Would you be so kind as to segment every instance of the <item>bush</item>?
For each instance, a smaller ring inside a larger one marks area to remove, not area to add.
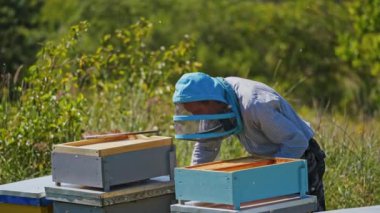
[[[149,38],[152,28],[152,24],[142,18],[139,22],[125,29],[121,29],[112,34],[105,35],[95,51],[86,53],[80,51],[81,37],[88,30],[88,24],[84,22],[71,28],[71,32],[58,42],[47,42],[39,53],[37,62],[29,68],[27,77],[23,87],[18,88],[21,96],[19,101],[13,102],[3,98],[0,109],[2,117],[0,123],[0,162],[2,166],[0,172],[0,182],[19,180],[28,177],[41,176],[50,172],[50,152],[53,144],[72,141],[80,139],[82,133],[89,131],[108,131],[115,128],[121,131],[128,131],[155,128],[164,129],[163,134],[169,134],[172,106],[167,104],[170,100],[170,95],[173,91],[172,85],[168,83],[170,78],[176,78],[183,73],[195,70],[198,64],[190,60],[190,51],[192,47],[192,42],[186,38],[174,45],[153,50],[146,47],[145,40]],[[2,89],[5,95],[7,88],[5,83]]]

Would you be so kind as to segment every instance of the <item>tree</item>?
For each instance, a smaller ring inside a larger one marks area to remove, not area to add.
[[[352,69],[353,74],[361,79],[360,87],[358,91],[357,100],[360,106],[364,108],[368,112],[372,112],[379,109],[380,105],[380,23],[380,0],[365,0],[363,1],[353,1],[347,5],[348,10],[350,13],[352,23],[352,27],[350,31],[342,32],[339,37],[340,45],[336,48],[336,52],[339,57],[348,62]]]
[[[45,0],[31,0],[27,1],[13,0],[0,0],[0,61],[1,83],[2,85],[6,84],[9,91],[5,94],[1,94],[1,96],[6,95],[12,99],[16,99],[18,95],[15,89],[17,84],[20,83],[20,79],[24,76],[26,67],[33,63],[37,52],[41,46],[41,42],[44,38],[43,33],[39,31],[40,23],[38,19],[40,11]]]

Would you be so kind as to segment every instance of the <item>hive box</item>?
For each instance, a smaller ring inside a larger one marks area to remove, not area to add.
[[[175,169],[175,175],[176,197],[179,201],[187,200],[216,203],[233,205],[234,209],[239,209],[241,203],[245,202],[274,197],[295,194],[304,197],[308,189],[307,176],[307,166],[306,161],[299,159],[273,158],[267,158],[257,159],[250,157],[231,160],[215,162]]]
[[[99,189],[80,186],[69,184],[63,184],[60,186],[54,186],[46,187],[46,194],[47,198],[54,201],[54,213],[123,213],[127,212],[160,213],[165,213],[170,212],[170,205],[174,203],[175,198],[174,193],[174,183],[170,180],[169,176],[162,176],[143,181],[121,185],[112,188],[111,192],[105,192]]]
[[[17,213],[52,213],[52,201],[46,199],[44,187],[47,186],[54,186],[51,176],[47,176],[43,177],[37,178],[16,182],[2,185],[0,185],[0,212],[4,213],[8,212]]]
[[[170,174],[172,173],[175,165],[175,153],[171,137],[155,136],[148,137],[131,135],[131,137],[127,139],[116,141],[105,141],[101,139],[95,139],[85,140],[55,145],[52,152],[52,172],[53,180],[58,185],[61,183],[68,183],[92,187],[102,188],[105,191],[110,191],[110,187],[113,186]]]

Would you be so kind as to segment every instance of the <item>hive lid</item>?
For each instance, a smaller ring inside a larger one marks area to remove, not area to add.
[[[114,141],[110,141],[102,139],[90,139],[72,142],[54,145],[53,148],[53,152],[76,154],[92,156],[96,156],[100,157],[134,151],[145,149],[154,148],[164,146],[168,146],[172,145],[172,141],[171,137],[159,136],[153,136],[149,137],[138,135],[127,139]]]
[[[45,192],[44,187],[47,186],[56,184],[52,181],[52,176],[45,176],[43,177],[37,178],[20,181],[6,184],[2,185],[0,185],[0,195],[6,195],[23,197],[34,198],[40,198],[45,196]]]
[[[44,186],[52,186],[55,184],[52,180],[52,176],[45,176],[43,177],[35,178],[11,183],[2,185],[0,185],[0,203],[7,203],[27,205],[41,206],[45,206],[51,203],[45,199],[45,191]]]

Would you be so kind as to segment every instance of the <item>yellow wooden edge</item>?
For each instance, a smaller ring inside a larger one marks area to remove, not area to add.
[[[142,135],[122,135],[109,137],[101,138],[97,138],[87,139],[76,141],[64,143],[64,145],[73,146],[80,146],[94,144],[106,142],[116,141],[121,140],[126,140],[143,139],[147,139],[155,137],[163,137],[161,136],[153,136],[149,137],[141,134]]]
[[[59,145],[54,145],[53,148],[53,154],[56,153],[76,154],[80,155],[93,156],[99,156],[99,150],[92,149],[79,147],[73,146],[68,146],[61,144]]]
[[[35,206],[21,205],[4,203],[0,203],[0,212],[5,213],[9,212],[10,213],[53,213],[53,210],[51,205],[49,206],[42,206],[44,207]]]
[[[73,147],[72,144],[73,142],[61,144],[53,145],[53,153],[59,153],[76,154],[90,156],[105,156],[117,154],[130,151],[135,151],[148,148],[154,148],[156,147],[172,145],[172,137],[157,136],[153,136],[142,139],[137,139],[132,141],[139,142],[143,142],[137,144],[121,147],[115,147],[101,150],[85,147],[81,147],[77,144],[82,141],[77,141]],[[94,144],[102,142],[88,143],[88,140],[84,140],[82,146]],[[154,141],[156,143],[151,143]]]
[[[146,139],[138,139],[134,141],[142,141],[142,143],[135,144],[131,146],[117,147],[110,148],[102,150],[99,150],[99,156],[105,156],[117,154],[127,152],[140,150],[144,149],[153,148],[164,146],[168,146],[172,145],[172,141],[171,138],[164,138],[166,139],[154,140],[155,143],[152,143],[153,140],[149,139],[145,141],[144,140]]]
[[[274,157],[265,156],[253,155],[255,156],[250,156],[233,159],[226,160],[222,160],[216,161],[200,164],[190,166],[182,167],[186,169],[191,169],[203,167],[207,167],[220,164],[237,162],[238,163],[245,160],[249,160],[249,162],[252,162],[264,160],[269,160],[274,159],[292,162],[293,161],[299,161],[303,159],[288,158]]]
[[[99,138],[87,139],[76,141],[64,143],[63,145],[72,146],[76,147],[79,146],[94,144],[106,142],[121,140],[135,139],[138,138],[134,135],[121,135],[117,137]]]

